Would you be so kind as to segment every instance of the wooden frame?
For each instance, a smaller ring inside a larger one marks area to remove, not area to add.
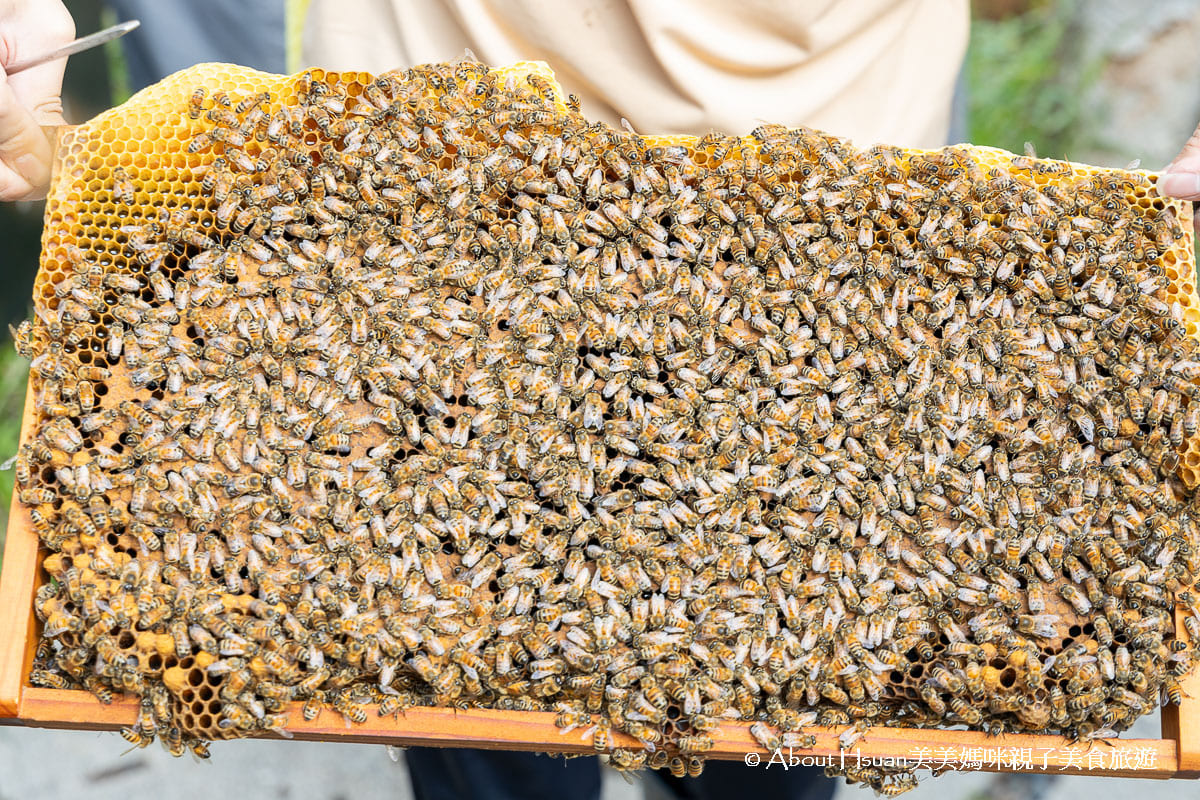
[[[851,751],[842,752],[838,740],[841,729],[813,729],[818,742],[811,749],[776,752],[765,751],[750,734],[748,723],[726,723],[713,732],[714,747],[707,757],[765,765],[780,763],[854,764],[856,759],[906,761],[918,767],[1157,778],[1200,777],[1200,669],[1184,680],[1185,702],[1162,710],[1162,739],[1113,739],[1098,743],[1070,743],[1060,736],[1015,734],[993,737],[974,731],[878,727],[870,729]],[[107,707],[86,691],[44,689],[31,686],[27,679],[40,631],[32,606],[43,556],[26,507],[14,498],[9,520],[0,585],[0,723],[86,730],[115,730],[135,722],[137,702],[123,697]],[[564,733],[555,726],[553,713],[480,709],[414,708],[395,718],[370,715],[365,724],[348,727],[339,714],[326,708],[312,721],[304,721],[297,703],[289,711],[289,731],[296,739],[383,744],[486,748],[583,754],[595,751],[579,731]],[[33,433],[32,384],[27,392],[21,434],[22,444]],[[615,743],[635,747],[638,743],[617,733]]]

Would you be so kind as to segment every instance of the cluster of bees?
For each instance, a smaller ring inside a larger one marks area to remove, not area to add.
[[[811,725],[847,725],[846,745],[876,723],[1109,736],[1165,699],[1175,702],[1194,657],[1172,616],[1179,603],[1191,638],[1200,634],[1195,582],[1200,506],[1179,476],[1181,450],[1200,426],[1200,356],[1165,268],[1185,237],[1176,215],[1135,172],[1087,170],[1019,155],[988,163],[966,146],[919,154],[882,146],[864,151],[813,130],[763,126],[748,137],[652,138],[590,122],[542,76],[498,73],[472,61],[421,67],[357,84],[305,73],[280,96],[196,91],[185,113],[202,130],[186,148],[207,157],[197,203],[147,207],[138,164],[114,168],[100,191],[124,214],[123,225],[70,245],[18,346],[32,359],[37,421],[17,460],[18,495],[50,555],[35,607],[45,626],[34,682],[142,697],[134,743],[161,737],[175,753],[213,738],[286,730],[289,702],[307,717],[328,706],[357,722],[418,704],[549,710],[618,766],[699,773],[717,725],[744,720],[765,748],[812,746]],[[912,781],[881,774],[864,777],[897,792]],[[641,745],[613,748],[615,731]],[[187,702],[206,691],[200,717]]]

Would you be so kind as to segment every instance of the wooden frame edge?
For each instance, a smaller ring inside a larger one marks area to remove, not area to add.
[[[10,510],[5,542],[3,570],[0,574],[0,718],[18,715],[21,692],[27,675],[29,648],[32,639],[34,619],[32,607],[38,564],[38,541],[33,529],[28,508],[17,499],[15,493]],[[32,417],[33,381],[28,382],[19,441],[23,445],[32,432]]]
[[[1117,739],[1074,744],[1059,736],[1013,734],[995,737],[976,731],[874,727],[850,750],[842,751],[837,738],[844,729],[813,728],[817,741],[813,748],[767,751],[753,739],[746,723],[728,723],[712,732],[714,747],[705,757],[723,760],[741,760],[766,767],[773,764],[799,766],[808,758],[820,765],[891,761],[895,765],[906,762],[919,768],[958,768],[970,762],[975,770],[994,772],[1022,772],[1164,779],[1193,776],[1179,772],[1175,741],[1167,739]],[[324,708],[311,722],[302,719],[300,703],[290,705],[288,731],[296,740],[533,751],[581,755],[594,753],[590,733],[582,729],[565,733],[555,726],[553,713],[492,710],[414,707],[394,719],[370,715],[364,724],[348,726],[338,713]],[[30,688],[25,689],[21,703],[21,723],[36,727],[113,731],[136,721],[137,703],[123,698],[106,707],[87,692]],[[638,748],[638,743],[622,735],[613,736],[615,744]]]
[[[1183,697],[1182,702],[1178,705],[1167,705],[1162,708],[1161,717],[1161,729],[1163,738],[1176,741],[1178,766],[1181,771],[1200,773],[1200,669],[1195,669],[1180,681]],[[1187,630],[1183,623],[1185,613],[1178,605],[1175,610],[1176,635],[1186,640]]]

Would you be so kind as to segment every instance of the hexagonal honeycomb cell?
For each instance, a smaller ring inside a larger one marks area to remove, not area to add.
[[[646,746],[613,754],[617,766],[691,769],[719,721],[752,722],[768,742],[818,724],[958,725],[1085,736],[1126,726],[1165,695],[1174,700],[1194,655],[1171,615],[1200,567],[1198,327],[1190,205],[1156,196],[1153,175],[1046,160],[964,145],[933,151],[863,150],[817,131],[764,125],[747,136],[646,137],[588,122],[540,64],[491,69],[466,61],[376,76],[315,70],[291,78],[208,64],[177,74],[61,137],[30,324],[20,343],[32,358],[37,423],[18,460],[18,491],[49,554],[37,602],[47,643],[37,663],[39,680],[142,695],[146,709],[131,737],[161,736],[173,753],[199,741],[287,729],[287,716],[331,707],[352,721],[421,704],[555,710],[563,727],[619,729]]]

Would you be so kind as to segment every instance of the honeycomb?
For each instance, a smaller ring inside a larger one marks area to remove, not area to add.
[[[1176,703],[1194,654],[1173,626],[1177,602],[1196,626],[1199,363],[1190,206],[1156,196],[1152,177],[961,145],[936,151],[864,150],[814,130],[764,125],[748,136],[652,137],[589,123],[543,65],[457,62],[376,76],[315,70],[285,78],[217,64],[179,73],[61,137],[30,321],[17,344],[30,359],[37,421],[17,457],[18,494],[49,554],[35,604],[44,636],[31,680],[142,698],[129,741],[206,755],[205,741],[287,729],[288,716],[331,707],[353,722],[420,704],[549,710],[619,767],[699,772],[715,725],[744,720],[764,746],[808,746],[811,725],[848,725],[847,742],[878,724],[1111,736],[1164,699]],[[894,792],[911,785],[905,775],[854,773]],[[643,749],[612,748],[612,731],[630,734]]]

